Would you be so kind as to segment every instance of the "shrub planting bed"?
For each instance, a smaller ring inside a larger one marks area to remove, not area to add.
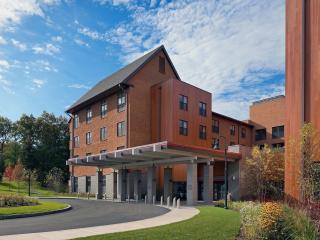
[[[32,198],[24,196],[11,194],[0,194],[0,208],[3,207],[12,207],[27,206],[31,206],[38,205],[39,203],[37,199]]]
[[[229,202],[229,208],[240,212],[241,226],[241,231],[239,239],[252,240],[305,240],[316,240],[320,237],[316,227],[305,211],[302,209],[296,208],[292,208],[285,204],[276,202],[269,202],[261,203],[248,201],[250,202]],[[216,206],[223,206],[223,202],[217,202]]]

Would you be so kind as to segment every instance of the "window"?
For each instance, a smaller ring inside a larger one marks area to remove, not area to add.
[[[122,122],[117,123],[117,135],[118,137],[123,136],[125,136],[125,123],[124,121]]]
[[[280,149],[284,148],[284,143],[282,142],[283,143],[278,143],[272,144],[272,148],[276,149]]]
[[[200,125],[199,130],[199,135],[200,139],[206,139],[206,126]]]
[[[86,176],[86,192],[89,193],[91,192],[91,176]]]
[[[74,147],[79,147],[80,145],[80,141],[79,136],[75,136],[74,139]]]
[[[103,141],[107,139],[107,134],[106,127],[102,127],[104,128],[100,128],[100,141]]]
[[[107,101],[105,100],[104,99],[101,103],[100,110],[101,118],[104,118],[107,114]]]
[[[165,58],[160,56],[159,57],[159,72],[164,74],[165,72]]]
[[[92,119],[92,110],[90,107],[88,110],[87,108],[86,117],[86,123],[91,123]]]
[[[230,128],[230,133],[232,136],[236,136],[235,135],[236,128],[235,125],[231,125]]]
[[[217,133],[219,133],[219,120],[213,120],[212,131],[212,132]]]
[[[280,138],[284,137],[284,127],[283,125],[281,126],[272,127],[272,137],[273,139]]]
[[[246,128],[241,128],[241,136],[242,138],[246,138]]]
[[[187,97],[183,95],[179,95],[179,105],[181,110],[183,110],[187,111],[188,109],[188,97]]]
[[[121,146],[117,147],[117,150],[120,150],[125,148],[125,146]]]
[[[217,138],[213,138],[212,143],[212,148],[217,149],[219,149],[220,148],[219,143],[219,139]]]
[[[257,131],[256,129],[255,139],[256,141],[265,140],[266,138],[266,129],[258,129]]]
[[[200,116],[206,116],[206,103],[200,102],[199,105],[199,112]]]
[[[180,120],[179,123],[179,131],[180,135],[187,136],[188,134],[188,122],[183,120]]]
[[[74,128],[78,128],[79,124],[79,116],[80,115],[76,114],[74,116]]]
[[[230,146],[236,145],[235,144],[235,142],[234,141],[230,141]]]
[[[118,112],[124,111],[125,109],[126,101],[126,97],[124,92],[120,92],[117,97],[117,102]]]
[[[73,192],[78,192],[78,177],[73,177]]]
[[[107,152],[108,151],[104,149],[100,151],[100,154],[103,154]]]
[[[86,135],[86,144],[91,144],[92,142],[92,133],[91,132],[87,132]]]
[[[93,154],[91,153],[86,153],[86,156],[91,156]]]

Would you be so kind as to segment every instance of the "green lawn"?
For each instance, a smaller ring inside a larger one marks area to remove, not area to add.
[[[0,182],[0,195],[1,193],[8,194],[12,194],[27,195],[28,193],[28,187],[27,183],[19,183],[19,184],[16,182]],[[31,196],[75,196],[75,194],[63,193],[58,193],[41,187],[32,185],[34,186],[31,187]]]
[[[142,240],[140,239],[147,240],[147,239],[154,240],[202,240],[210,239],[222,240],[235,239],[239,232],[240,226],[240,217],[239,212],[237,212],[216,207],[199,207],[200,213],[191,219],[182,222],[148,229],[131,231],[126,232],[102,235],[84,238],[79,239],[94,240]]]
[[[53,202],[41,201],[39,205],[31,206],[10,207],[4,207],[0,208],[0,216],[3,215],[23,214],[36,213],[62,209],[67,207],[68,205],[69,204]]]

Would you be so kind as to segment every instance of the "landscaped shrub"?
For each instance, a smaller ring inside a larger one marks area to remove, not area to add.
[[[241,235],[242,239],[253,240],[315,240],[319,239],[319,235],[315,226],[304,210],[292,208],[288,206],[280,203],[266,202],[268,203],[244,202],[230,202],[228,206],[232,209],[237,210],[240,208],[241,225]]]
[[[0,194],[0,207],[9,207],[28,206],[35,205],[39,204],[38,200],[33,198],[18,195],[6,194]]]
[[[260,204],[257,204],[252,202],[248,202],[247,204],[240,209],[240,216],[242,228],[242,235],[246,238],[244,239],[253,240],[259,239],[260,235],[261,237],[262,230],[260,218],[261,216],[261,209]]]
[[[308,218],[306,213],[304,210],[294,209],[284,205],[283,216],[285,224],[285,228],[288,233],[290,237],[290,238],[287,239],[298,240],[308,240],[319,239],[319,235],[317,230],[315,226],[312,221]]]

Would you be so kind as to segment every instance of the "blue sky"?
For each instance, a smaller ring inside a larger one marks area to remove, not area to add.
[[[44,110],[58,114],[64,114],[64,110],[101,79],[143,54],[163,43],[183,80],[213,93],[213,110],[240,119],[247,119],[250,102],[284,93],[284,18],[285,14],[284,0],[243,0],[183,1],[147,0],[143,1],[117,0],[88,0],[84,1],[68,0],[1,0],[0,5],[0,114],[15,120],[23,113],[38,115]]]

